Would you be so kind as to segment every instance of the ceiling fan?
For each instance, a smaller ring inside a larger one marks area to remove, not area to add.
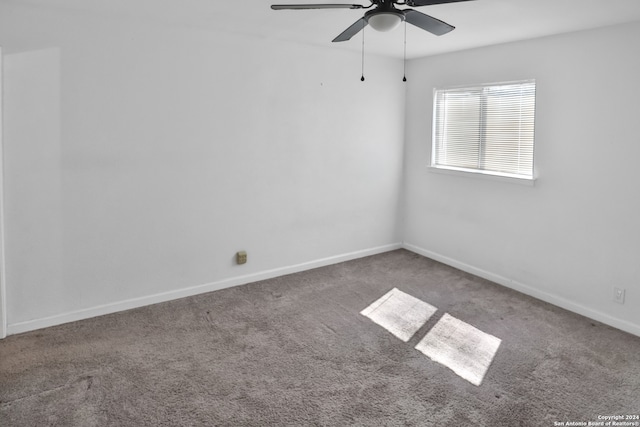
[[[373,7],[373,9],[365,12],[364,16],[357,21],[335,38],[332,42],[340,42],[349,40],[366,26],[369,25],[377,31],[388,31],[396,27],[404,21],[438,36],[451,32],[455,27],[435,18],[412,9],[397,9],[395,5],[403,5],[414,7],[451,3],[471,0],[406,0],[402,1],[394,0],[370,0],[371,4],[367,6],[356,4],[306,4],[274,5],[270,6],[274,10],[333,9],[368,9]]]

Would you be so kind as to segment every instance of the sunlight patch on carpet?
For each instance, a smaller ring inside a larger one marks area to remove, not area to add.
[[[360,313],[388,331],[398,338],[405,342],[409,341],[414,334],[420,329],[438,309],[421,300],[403,292],[394,287],[393,289],[363,310]]]
[[[447,367],[463,378],[476,386],[480,386],[489,367],[501,343],[500,339],[484,332],[446,313],[418,344],[415,348],[433,360]]]

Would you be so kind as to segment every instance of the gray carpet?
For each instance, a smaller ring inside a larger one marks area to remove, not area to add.
[[[14,336],[0,341],[0,426],[246,426],[284,425],[459,426],[553,426],[555,422],[595,421],[599,415],[640,414],[640,338],[609,327],[411,253],[401,250],[257,283]],[[479,387],[414,348],[446,313],[502,341]],[[408,342],[402,341],[360,312],[394,287],[438,309]]]

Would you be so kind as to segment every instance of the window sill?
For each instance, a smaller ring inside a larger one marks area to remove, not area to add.
[[[479,171],[473,171],[460,169],[446,168],[434,166],[428,166],[428,172],[450,175],[459,176],[470,178],[504,182],[533,187],[535,184],[535,178],[522,178]]]

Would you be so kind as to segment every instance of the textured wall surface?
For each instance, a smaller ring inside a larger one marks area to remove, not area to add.
[[[7,308],[9,326],[96,307],[389,245],[399,243],[398,215],[404,120],[404,97],[399,60],[368,57],[367,83],[360,82],[360,56],[352,53],[166,25],[134,19],[4,3],[0,5],[0,43],[5,51],[5,117]],[[250,262],[243,266],[233,265],[236,251],[247,250]],[[384,120],[374,119],[383,112]]]

